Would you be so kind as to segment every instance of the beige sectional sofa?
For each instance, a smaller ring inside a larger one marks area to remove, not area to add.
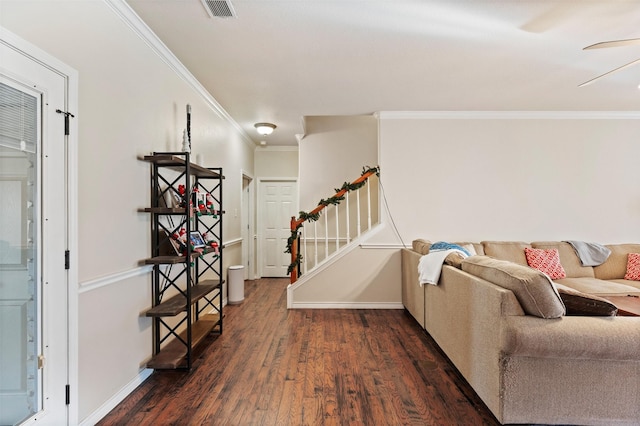
[[[640,253],[640,244],[607,245],[612,254],[601,266],[583,267],[572,246],[564,242],[485,242],[472,244],[478,256],[469,257],[456,266],[444,265],[437,285],[419,285],[418,263],[430,246],[424,240],[414,241],[413,248],[402,250],[402,297],[404,306],[431,336],[502,424],[562,424],[599,425],[640,424],[640,317],[611,316],[563,315],[556,318],[544,318],[526,313],[515,292],[465,270],[493,269],[495,259],[511,262],[498,262],[498,266],[514,267],[517,271],[531,270],[524,255],[524,248],[556,248],[567,276],[557,282],[584,293],[600,296],[623,295],[640,296],[640,281],[624,280],[628,253]],[[494,274],[483,275],[493,280]]]

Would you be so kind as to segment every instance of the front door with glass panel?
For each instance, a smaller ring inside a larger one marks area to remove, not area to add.
[[[39,186],[40,162],[38,156],[39,98],[16,89],[0,81],[0,116],[2,131],[0,137],[0,229],[0,388],[2,395],[0,402],[0,424],[14,424],[29,417],[37,412],[41,379],[38,366],[38,358],[41,353],[41,336],[39,322],[41,307],[41,293],[39,289],[41,270],[39,255],[41,248],[38,224],[40,217]]]
[[[12,425],[25,423],[66,424],[68,419],[65,397],[65,385],[68,381],[68,327],[67,320],[68,286],[63,254],[67,243],[64,126],[55,113],[55,105],[64,106],[65,86],[61,76],[2,44],[0,51],[3,59],[0,70],[0,425]]]

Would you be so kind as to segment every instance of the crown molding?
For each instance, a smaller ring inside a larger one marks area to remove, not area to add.
[[[484,120],[497,119],[552,119],[573,120],[620,119],[640,119],[640,111],[381,111],[374,114],[379,120],[392,119],[411,119],[415,120],[426,119],[480,119]]]
[[[256,146],[255,150],[256,152],[261,151],[268,151],[275,152],[273,151],[288,152],[296,152],[300,150],[297,146],[293,146],[277,145],[272,146],[266,145],[268,146]]]
[[[103,0],[123,22],[137,34],[151,49],[155,53],[180,77],[196,91],[219,117],[227,121],[240,135],[243,140],[249,147],[253,148],[257,145],[244,130],[227,112],[170,50],[135,12],[124,0]]]

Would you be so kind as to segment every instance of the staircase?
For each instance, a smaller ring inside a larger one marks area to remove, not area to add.
[[[378,167],[369,168],[365,166],[360,177],[350,183],[345,182],[341,188],[335,189],[335,194],[329,198],[320,200],[317,207],[309,212],[301,211],[298,218],[292,217],[291,222],[291,235],[288,240],[286,252],[291,254],[291,263],[288,270],[292,284],[331,262],[356,246],[363,237],[369,231],[379,222],[378,183],[379,171]]]

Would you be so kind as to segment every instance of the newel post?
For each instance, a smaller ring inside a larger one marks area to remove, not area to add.
[[[295,266],[291,270],[290,280],[291,284],[295,283],[297,279],[298,272],[298,268],[295,264],[297,259],[298,249],[298,240],[296,237],[291,244],[291,264]],[[291,236],[293,237],[295,232],[297,234],[297,222],[296,218],[292,215],[290,224],[291,228]]]

